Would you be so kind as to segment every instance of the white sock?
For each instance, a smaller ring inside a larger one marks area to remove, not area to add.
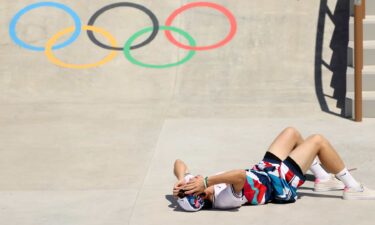
[[[346,187],[351,188],[356,188],[360,189],[361,187],[360,183],[359,183],[354,179],[346,167],[342,171],[337,174],[336,173],[336,177],[344,183]]]
[[[320,180],[327,180],[331,178],[331,177],[321,166],[317,159],[315,158],[310,168],[315,177],[316,178]]]

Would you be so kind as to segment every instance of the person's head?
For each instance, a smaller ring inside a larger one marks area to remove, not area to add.
[[[182,188],[179,192],[177,202],[182,209],[186,211],[193,212],[200,211],[198,210],[212,208],[212,202],[210,201],[209,194],[205,192],[200,195],[189,194],[185,194],[185,192]],[[185,182],[189,182],[190,179],[195,177],[191,175],[187,175],[186,177],[185,175]]]
[[[178,203],[181,208],[186,211],[193,212],[198,211],[203,208],[203,207],[205,203],[202,197],[200,196],[196,196],[191,194],[187,195],[184,194],[183,190],[180,190],[183,192],[180,192],[177,201]]]

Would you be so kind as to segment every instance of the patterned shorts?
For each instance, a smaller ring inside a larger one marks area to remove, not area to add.
[[[306,179],[301,169],[297,163],[293,159],[289,157],[283,161],[273,154],[269,152],[267,152],[264,157],[263,160],[253,167],[252,170],[266,173],[270,179],[273,188],[272,195],[272,202],[283,203],[295,202],[297,199],[297,188],[303,184]]]

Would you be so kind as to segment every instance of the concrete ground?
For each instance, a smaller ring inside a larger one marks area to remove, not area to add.
[[[115,60],[98,68],[81,70],[63,68],[50,64],[42,52],[32,52],[17,46],[10,40],[7,29],[0,29],[0,102],[0,222],[7,225],[118,225],[122,224],[163,225],[182,223],[207,224],[272,224],[280,222],[287,224],[372,224],[375,219],[373,212],[375,201],[343,201],[340,192],[312,193],[313,182],[307,181],[300,191],[298,203],[285,205],[246,206],[237,210],[223,211],[212,210],[195,213],[180,212],[170,195],[174,180],[172,169],[174,158],[184,159],[194,173],[207,174],[234,168],[248,168],[258,161],[279,131],[287,126],[297,127],[306,136],[312,133],[323,133],[330,139],[350,168],[358,168],[352,174],[368,186],[375,188],[374,119],[365,119],[361,124],[322,111],[315,93],[316,43],[318,17],[321,1],[274,0],[264,1],[232,1],[216,0],[233,12],[237,19],[238,29],[236,36],[227,46],[210,51],[198,52],[191,61],[180,66],[162,70],[145,68],[133,65],[119,54]],[[217,11],[196,8],[179,16],[174,25],[189,32],[201,46],[219,41],[228,31],[228,21]],[[20,36],[32,44],[43,46],[51,35],[73,23],[58,9],[47,10],[40,8],[23,17],[17,28]],[[138,30],[151,24],[143,13],[130,9],[116,9],[101,16],[96,25],[109,30],[121,44]],[[172,62],[182,58],[186,52],[170,44],[163,35],[159,35],[152,43],[134,53],[140,60],[153,63]],[[85,34],[70,46],[55,52],[58,57],[70,63],[90,63],[109,53],[92,44]],[[101,7],[114,1],[99,0],[61,1],[77,12],[84,24]],[[174,9],[191,1],[136,0],[153,11],[162,24]],[[0,6],[0,27],[7,27],[14,13],[36,0],[24,1],[5,1]],[[334,28],[332,22],[327,18],[324,34],[323,59],[329,62],[332,54],[330,43]],[[329,96],[334,94],[329,84],[333,73],[323,68],[324,91]],[[336,101],[327,98],[331,111],[337,114]],[[328,7],[334,12],[337,1],[327,0]]]

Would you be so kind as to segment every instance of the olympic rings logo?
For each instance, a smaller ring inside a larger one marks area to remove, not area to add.
[[[160,26],[157,18],[154,13],[142,5],[130,2],[119,2],[108,5],[96,11],[89,21],[87,25],[82,25],[79,16],[70,8],[63,4],[55,2],[39,2],[28,6],[20,10],[12,19],[9,26],[9,33],[12,40],[18,45],[26,49],[34,51],[43,51],[50,62],[61,67],[73,69],[84,69],[96,67],[103,65],[114,59],[117,55],[118,51],[122,51],[125,57],[132,63],[139,66],[150,68],[166,68],[180,65],[187,62],[195,55],[196,51],[202,51],[214,49],[221,47],[230,42],[235,35],[237,28],[237,24],[234,15],[227,9],[221,5],[210,2],[197,2],[189,3],[175,10],[167,19],[164,26]],[[208,7],[223,13],[229,20],[231,27],[227,36],[221,41],[215,44],[204,46],[197,46],[193,37],[186,32],[176,27],[171,26],[176,17],[183,12],[194,7]],[[17,24],[21,17],[29,11],[41,7],[51,7],[63,10],[71,16],[74,21],[74,26],[65,29],[60,31],[51,37],[46,43],[44,47],[36,46],[26,43],[17,36],[16,29]],[[104,13],[116,7],[127,7],[134,8],[141,11],[147,15],[152,22],[152,27],[147,27],[137,32],[126,41],[123,47],[119,46],[115,38],[107,31],[94,25],[98,17]],[[164,31],[165,35],[170,42],[178,47],[189,51],[187,55],[181,60],[177,62],[162,65],[148,64],[135,59],[132,55],[132,50],[140,48],[148,44],[154,40],[160,30]],[[61,49],[73,43],[80,35],[82,31],[86,31],[89,38],[93,43],[102,48],[110,50],[109,54],[101,60],[97,62],[89,64],[69,64],[62,61],[53,54],[53,50]],[[172,32],[178,33],[188,40],[189,45],[182,44],[173,37]],[[110,45],[107,45],[101,42],[95,37],[94,32],[104,36]],[[72,32],[72,34],[69,39],[60,44],[56,44],[59,38]],[[139,44],[133,45],[134,42],[141,36],[149,33],[148,38]]]

